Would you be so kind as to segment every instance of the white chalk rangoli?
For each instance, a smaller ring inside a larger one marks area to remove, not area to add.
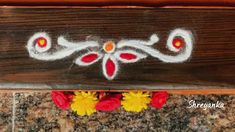
[[[193,47],[193,37],[190,31],[182,29],[174,29],[169,35],[166,44],[167,47],[170,51],[178,53],[178,54],[174,56],[161,53],[160,51],[153,48],[152,45],[159,41],[159,37],[155,34],[151,35],[150,39],[148,41],[138,40],[121,40],[115,44],[113,41],[109,41],[105,42],[102,46],[96,41],[72,42],[67,41],[63,36],[58,37],[57,41],[58,45],[55,49],[51,50],[52,45],[51,43],[51,39],[48,34],[44,32],[40,32],[35,34],[29,39],[26,47],[29,53],[30,57],[40,60],[47,61],[51,61],[55,60],[62,59],[71,55],[76,52],[87,50],[85,54],[80,55],[75,61],[74,63],[80,66],[88,66],[97,62],[102,59],[102,65],[103,75],[109,80],[113,80],[119,70],[119,63],[133,63],[147,57],[148,55],[167,63],[179,63],[187,60],[191,55]]]

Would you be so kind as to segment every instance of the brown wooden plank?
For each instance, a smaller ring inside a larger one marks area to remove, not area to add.
[[[97,6],[118,6],[122,5],[135,6],[235,6],[235,1],[233,0],[213,0],[209,1],[201,0],[0,0],[0,5],[45,5],[63,5],[61,6],[68,5],[77,5]]]
[[[112,89],[116,90],[129,89],[209,89],[213,88],[230,89],[234,89],[235,83],[235,74],[234,70],[235,66],[235,9],[229,9],[152,9],[116,9],[94,8],[85,9],[81,8],[8,8],[0,7],[0,14],[0,80],[1,88],[10,88],[8,83],[15,83],[20,86],[17,89],[25,88],[38,89],[42,88],[47,89],[51,88],[58,89],[68,89],[72,86],[72,89]],[[153,47],[166,53],[165,44],[166,39],[170,31],[178,27],[182,27],[193,32],[195,43],[192,56],[188,62],[171,64],[162,62],[157,59],[150,57],[137,63],[129,64],[122,64],[117,77],[113,81],[109,81],[102,76],[101,61],[88,67],[81,67],[73,64],[74,58],[75,60],[79,53],[65,59],[49,62],[41,61],[30,58],[25,47],[30,36],[32,36],[35,32],[44,31],[48,32],[53,39],[53,44],[56,44],[56,38],[61,35],[65,35],[69,40],[80,41],[86,40],[87,35],[97,36],[104,40],[113,39],[117,41],[124,38],[130,39],[138,39],[147,40],[151,34],[156,33],[160,35],[160,42]]]

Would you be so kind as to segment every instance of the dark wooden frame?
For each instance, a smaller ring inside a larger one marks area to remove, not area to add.
[[[217,94],[215,93],[220,94],[233,94],[235,93],[232,87],[231,87],[228,89],[225,87],[221,89],[222,88],[216,88],[216,86],[214,87],[210,87],[213,88],[209,90],[207,89],[194,89],[190,90],[178,88],[177,90],[171,90],[167,88],[165,89],[168,89],[169,92],[174,93],[179,93],[183,94],[183,93],[187,94],[188,92],[188,94],[193,93],[198,94],[202,93],[206,94],[208,93],[212,93]],[[7,90],[5,91],[8,91],[7,88],[4,90],[3,91]],[[10,7],[11,8],[16,8],[14,7]],[[45,8],[49,8],[51,7],[47,7]],[[157,89],[155,90],[159,90],[161,89]],[[10,8],[8,7],[6,7],[6,8]],[[163,86],[162,89],[164,89]],[[23,7],[18,7],[21,8]]]

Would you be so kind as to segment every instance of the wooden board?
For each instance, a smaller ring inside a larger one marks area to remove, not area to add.
[[[152,6],[150,7],[163,6],[226,6],[228,7],[235,6],[235,1],[233,0],[212,0],[208,1],[202,0],[0,0],[0,5],[18,5],[16,6],[23,5],[57,5],[66,6],[64,5],[90,6],[124,6],[122,5],[129,6]]]
[[[0,88],[4,89],[8,88],[17,89],[95,89],[123,90],[128,89],[213,89],[235,89],[235,74],[234,70],[235,66],[235,9],[184,9],[140,8],[142,9],[127,8],[123,9],[119,8],[114,9],[98,8],[35,8],[28,7],[20,8],[12,8],[0,7]],[[148,58],[132,64],[121,64],[117,77],[110,81],[103,76],[102,71],[101,61],[87,67],[83,67],[73,64],[74,60],[79,54],[75,54],[65,59],[47,62],[34,59],[30,57],[26,48],[28,39],[36,32],[45,31],[52,37],[53,44],[56,44],[56,38],[62,34],[72,41],[82,41],[86,40],[87,36],[94,36],[91,38],[98,38],[102,41],[111,39],[117,41],[124,38],[129,39],[135,39],[148,40],[149,36],[154,33],[159,34],[160,38],[159,43],[152,46],[167,54],[169,50],[165,49],[167,37],[172,30],[181,27],[192,31],[195,43],[192,55],[190,59],[183,63],[165,63],[155,58],[149,56]]]

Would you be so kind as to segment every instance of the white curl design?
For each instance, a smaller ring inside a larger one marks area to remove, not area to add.
[[[118,73],[119,69],[120,71],[119,63],[134,63],[142,59],[146,59],[148,55],[167,63],[178,63],[183,62],[189,59],[192,53],[193,47],[193,37],[191,32],[187,30],[178,28],[172,31],[169,35],[166,44],[167,48],[171,51],[177,53],[177,55],[170,55],[162,53],[158,50],[152,47],[152,46],[160,40],[157,34],[153,34],[148,41],[140,40],[129,40],[125,39],[121,40],[115,44],[114,42],[110,41],[107,42],[102,46],[96,41],[71,42],[67,40],[62,36],[58,37],[57,41],[58,45],[53,48],[52,47],[51,39],[47,33],[43,32],[36,33],[29,39],[26,47],[29,53],[29,56],[36,59],[46,61],[50,61],[62,59],[71,55],[76,52],[82,51],[83,50],[87,50],[88,52],[84,54],[80,54],[76,59],[74,63],[81,66],[88,66],[93,64],[99,61],[99,60],[103,60],[102,65],[103,74],[108,80],[112,80]],[[178,47],[172,43],[175,38],[180,38],[184,42],[183,46]],[[42,38],[46,40],[46,45],[38,45],[38,38]]]
[[[30,57],[40,60],[49,61],[51,61],[65,58],[65,57],[69,56],[75,52],[77,52],[85,49],[91,47],[99,47],[99,46],[98,42],[94,41],[76,42],[77,43],[67,41],[63,36],[59,37],[57,41],[59,46],[61,46],[60,49],[55,52],[50,52],[49,50],[51,49],[52,43],[51,45],[51,40],[48,34],[44,32],[41,32],[34,34],[29,40],[26,47],[28,50]],[[40,37],[44,37],[47,41],[47,46],[42,48],[37,45],[36,45],[35,41]]]
[[[117,48],[130,47],[141,50],[146,53],[150,55],[155,58],[157,58],[162,61],[164,62],[171,63],[182,62],[187,60],[191,55],[193,47],[193,40],[191,32],[186,30],[180,29],[174,29],[170,34],[168,38],[167,43],[166,45],[169,50],[174,52],[178,52],[181,50],[176,48],[172,45],[172,42],[175,37],[182,37],[186,43],[184,48],[182,52],[175,56],[168,55],[164,54],[157,50],[151,47],[150,46],[159,41],[159,40],[156,34],[154,34],[151,36],[149,41],[135,40],[122,40],[117,44]]]

